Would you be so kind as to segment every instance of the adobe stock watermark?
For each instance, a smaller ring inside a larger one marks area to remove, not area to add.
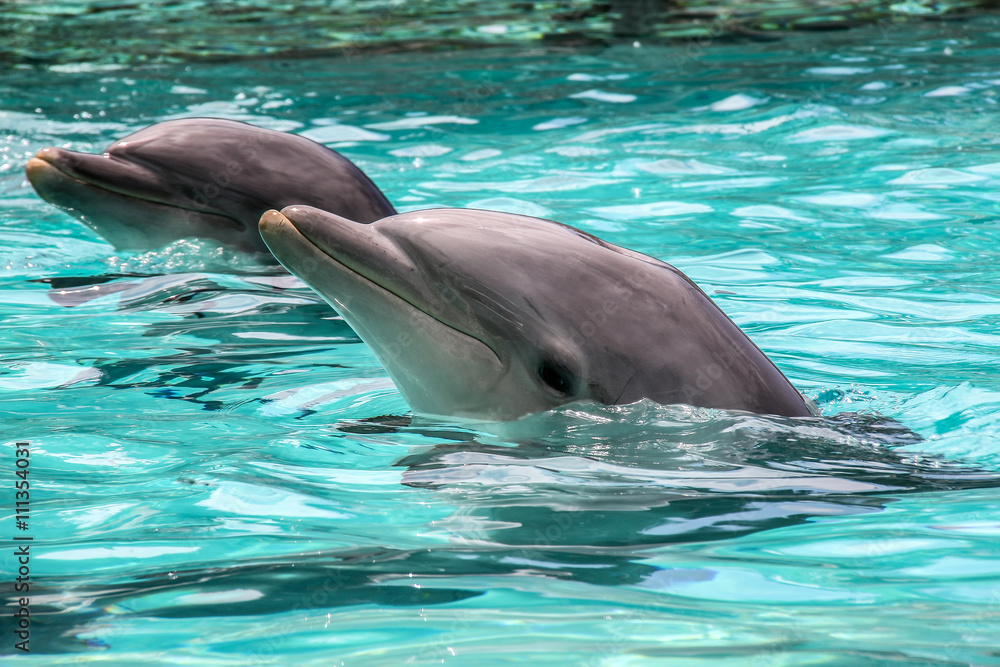
[[[371,17],[367,20],[361,30],[360,35],[341,47],[340,52],[345,59],[350,60],[361,53],[367,45],[381,37],[387,27],[394,18],[394,13],[387,7],[372,13]]]
[[[12,614],[14,622],[14,648],[17,652],[30,653],[31,623],[30,593],[31,587],[30,560],[31,556],[30,549],[33,538],[30,532],[31,482],[30,475],[31,455],[31,444],[26,441],[20,441],[13,444],[14,466],[13,495],[12,509],[14,509],[15,533],[12,539],[14,543],[12,572],[15,603]]]

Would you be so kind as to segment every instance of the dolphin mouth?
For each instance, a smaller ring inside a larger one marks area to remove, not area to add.
[[[279,252],[270,244],[269,239],[276,241],[281,234],[294,233],[301,242],[307,243],[317,251],[357,278],[393,296],[447,328],[457,333],[468,337],[478,342],[490,351],[501,364],[503,360],[493,347],[479,337],[451,323],[445,321],[425,307],[372,277],[361,272],[336,256],[326,249],[326,245],[312,238],[305,229],[296,225],[290,216],[273,209],[264,213],[258,223],[261,235],[276,257],[280,258]],[[351,223],[367,227],[361,223]]]
[[[108,180],[100,180],[88,177],[73,168],[65,159],[66,155],[72,155],[73,159],[80,160],[96,159],[109,160],[116,159],[106,154],[99,156],[72,152],[50,147],[39,150],[34,157],[29,160],[25,168],[29,181],[39,194],[48,193],[47,185],[51,185],[53,170],[61,177],[73,182],[77,186],[98,190],[119,196],[159,205],[222,218],[230,221],[238,228],[243,228],[238,220],[222,213],[191,206],[185,206],[177,202],[142,194],[114,184]]]

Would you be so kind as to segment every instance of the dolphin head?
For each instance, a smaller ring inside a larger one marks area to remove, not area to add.
[[[418,412],[493,420],[511,419],[571,402],[630,403],[640,399],[790,415],[810,414],[801,396],[754,344],[685,276],[667,263],[608,243],[564,224],[512,214],[462,209],[441,209],[404,213],[364,225],[307,206],[294,206],[266,213],[260,220],[261,234],[278,261],[323,296],[373,350],[411,406]]]
[[[324,208],[366,223],[394,213],[391,204],[363,172],[343,156],[304,137],[260,128],[246,123],[210,118],[172,120],[150,126],[112,144],[100,156],[57,148],[43,148],[25,168],[29,181],[43,199],[67,210],[90,226],[119,250],[151,250],[185,237],[209,238],[244,251],[267,252],[256,227],[263,211],[300,202]]]

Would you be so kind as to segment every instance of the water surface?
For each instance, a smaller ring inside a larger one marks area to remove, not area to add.
[[[852,664],[1000,664],[1000,438],[1000,269],[997,265],[1000,145],[994,128],[1000,91],[1000,21],[989,17],[961,22],[905,24],[735,44],[508,49],[123,67],[104,63],[12,68],[0,77],[0,229],[2,239],[0,397],[7,442],[32,441],[32,652],[39,664],[63,664],[77,658],[120,664],[500,664]],[[48,144],[90,152],[150,123],[186,116],[220,116],[299,133],[338,149],[360,165],[402,210],[441,206],[491,208],[553,218],[674,264],[694,279],[820,407],[824,418],[797,420],[670,406],[569,407],[506,425],[414,417],[369,350],[314,293],[249,258],[191,240],[146,254],[119,254],[86,227],[37,198],[22,176],[26,159]]]

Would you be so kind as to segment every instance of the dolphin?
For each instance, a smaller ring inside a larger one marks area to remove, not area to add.
[[[293,206],[263,214],[259,224],[263,239],[278,261],[322,296],[372,350],[415,412],[500,422],[574,402],[625,404],[641,400],[796,417],[812,415],[809,403],[767,357],[709,297],[678,269],[657,259],[606,242],[587,233],[553,221],[513,214],[469,209],[434,209],[397,214],[366,225],[309,206]]]
[[[265,129],[241,122],[212,118],[190,118],[157,123],[111,144],[101,156],[51,147],[42,149],[25,166],[28,179],[41,198],[71,212],[122,252],[154,250],[178,239],[192,237],[208,238],[245,252],[268,252],[256,229],[259,218],[266,210],[296,204],[306,204],[328,210],[363,223],[389,216],[397,212],[380,190],[356,165],[340,154],[302,136]]]

